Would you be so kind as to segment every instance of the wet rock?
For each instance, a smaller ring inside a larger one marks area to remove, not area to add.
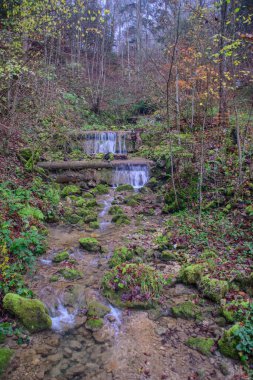
[[[45,371],[44,370],[40,370],[40,371],[36,373],[36,379],[41,380],[43,380],[45,376]]]
[[[82,349],[82,344],[76,340],[72,340],[68,342],[68,345],[70,348],[71,349],[78,351]]]
[[[160,335],[160,336],[165,334],[167,332],[167,328],[162,326],[157,326],[155,329],[156,334]]]
[[[52,351],[55,351],[55,349],[48,345],[42,345],[36,348],[36,353],[42,355],[44,357],[45,357],[50,354],[54,352]]]
[[[62,358],[62,353],[56,353],[56,354],[48,356],[47,359],[48,361],[52,363],[56,363],[59,362]]]
[[[81,375],[85,375],[85,366],[81,364],[78,364],[68,369],[65,374],[67,379],[71,379],[75,376]]]
[[[58,347],[60,343],[60,339],[59,337],[55,335],[56,336],[53,336],[48,339],[47,340],[47,344],[53,347]]]
[[[112,339],[113,335],[113,331],[110,329],[106,327],[103,328],[95,332],[93,332],[93,336],[96,342],[99,343],[103,343]]]
[[[108,321],[112,323],[116,321],[116,318],[113,316],[112,315],[108,315],[107,317]]]
[[[38,332],[46,329],[50,329],[52,325],[52,321],[48,314],[48,312],[45,306],[41,301],[34,299],[27,299],[19,296],[19,295],[12,293],[8,293],[3,300],[3,305],[5,309],[15,315],[30,332]]]
[[[72,350],[70,349],[71,348],[65,347],[63,352],[63,356],[67,358],[70,358],[68,357],[72,356]]]

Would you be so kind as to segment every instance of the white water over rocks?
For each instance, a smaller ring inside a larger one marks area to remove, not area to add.
[[[135,189],[139,189],[141,188],[148,182],[149,178],[149,169],[147,165],[141,164],[124,164],[116,167],[113,179],[113,186],[116,187],[123,184],[127,184],[131,185]]]
[[[105,154],[108,153],[113,153],[113,154],[117,153],[122,154],[127,153],[126,142],[126,134],[119,134],[115,132],[94,132],[89,134],[88,133],[84,144],[84,152],[91,155],[101,153]]]
[[[76,310],[72,313],[69,312],[59,300],[58,308],[53,311],[51,309],[51,314],[52,314],[56,316],[51,317],[52,321],[52,329],[56,331],[63,331],[67,328],[72,327],[75,325],[75,319],[77,314],[77,310]]]

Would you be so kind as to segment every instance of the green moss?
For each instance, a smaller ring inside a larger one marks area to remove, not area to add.
[[[82,198],[80,198],[76,201],[75,205],[78,207],[82,207],[86,204],[86,200]]]
[[[183,266],[180,271],[179,274],[179,278],[183,283],[192,285],[196,285],[200,279],[200,278],[204,272],[204,265],[200,264],[193,264],[191,265]]]
[[[52,275],[49,279],[50,282],[57,282],[59,280],[59,276],[55,275]]]
[[[88,317],[97,318],[101,318],[103,317],[110,312],[110,309],[108,307],[97,301],[94,300],[88,303],[88,311],[87,313]]]
[[[169,250],[166,250],[161,253],[161,260],[166,261],[178,261],[179,257],[177,253]]]
[[[129,206],[134,207],[132,206],[137,206],[139,203],[140,199],[140,195],[138,194],[134,194],[129,196],[124,199],[124,203]]]
[[[241,301],[233,301],[229,303],[224,305],[223,305],[221,310],[222,312],[222,314],[228,322],[232,322],[239,321],[243,319],[243,314],[237,312],[247,311],[249,308],[250,304],[249,302]]]
[[[72,214],[68,214],[68,213],[64,215],[64,218],[68,223],[73,224],[78,224],[83,222],[82,217],[74,213]]]
[[[117,205],[113,205],[109,210],[109,214],[112,215],[120,215],[124,214],[124,213],[121,207]]]
[[[130,191],[134,191],[134,190],[133,186],[132,186],[128,184],[121,184],[123,185],[119,185],[116,189],[117,192]]]
[[[220,280],[216,279],[212,279],[207,275],[201,278],[198,284],[198,288],[204,296],[216,302],[218,302],[223,298],[224,298],[229,289],[229,285],[227,281]]]
[[[210,338],[196,337],[190,337],[185,344],[192,348],[198,351],[202,354],[208,356],[212,355],[211,354],[211,350],[214,344],[214,340]]]
[[[89,228],[95,229],[99,229],[100,226],[98,221],[92,221],[93,222],[90,222],[89,226],[91,227]]]
[[[117,225],[123,225],[130,224],[130,219],[126,216],[128,215],[122,214],[116,214],[118,215],[114,215],[112,219],[112,222],[116,224]]]
[[[117,249],[116,249],[113,254],[113,255],[108,262],[108,263],[111,268],[116,266],[126,261],[130,261],[134,256],[134,252],[126,247],[122,247]]]
[[[0,377],[7,368],[13,354],[13,351],[8,348],[0,348]]]
[[[63,279],[70,280],[74,280],[79,279],[83,277],[83,274],[79,271],[75,269],[69,268],[65,268],[63,269],[62,269],[58,272],[65,278]]]
[[[94,195],[92,193],[86,192],[88,193],[85,193],[81,196],[85,199],[90,199],[94,198]]]
[[[186,301],[175,306],[171,308],[173,316],[177,318],[192,319],[198,319],[201,317],[201,313],[200,309],[197,305],[190,301]]]
[[[200,256],[201,259],[208,259],[217,258],[218,256],[216,252],[212,250],[207,249],[205,250],[204,250]]]
[[[38,220],[42,221],[46,218],[45,217],[41,210],[37,208],[29,206],[25,206],[27,207],[22,208],[18,213],[21,218],[25,219],[29,219],[29,218]]]
[[[86,323],[85,326],[88,329],[94,331],[96,331],[102,328],[103,326],[103,320],[100,318],[89,318]]]
[[[73,185],[67,185],[69,186],[65,186],[62,191],[62,196],[67,197],[65,196],[74,195],[81,194],[81,190],[79,186]]]
[[[8,311],[18,318],[27,329],[31,332],[36,332],[51,328],[52,324],[51,318],[49,317],[48,312],[45,306],[41,301],[34,299],[27,299],[19,296],[19,295],[12,293],[8,293],[3,300],[3,307]]]
[[[62,251],[64,252],[61,252],[55,255],[53,259],[54,264],[55,263],[59,263],[61,262],[69,259],[69,253],[66,251]]]
[[[239,359],[240,357],[236,348],[239,342],[239,338],[234,335],[235,332],[240,328],[239,324],[236,324],[229,329],[230,330],[225,331],[222,337],[218,342],[218,345],[221,353],[226,356],[235,359]]]
[[[97,214],[93,212],[90,212],[89,214],[83,217],[84,222],[87,223],[96,222],[97,220]]]
[[[86,237],[88,238],[81,238],[79,241],[79,245],[80,243],[81,247],[90,252],[96,252],[101,251],[101,246],[97,239],[90,237]]]
[[[99,184],[93,189],[93,193],[96,194],[102,195],[104,194],[108,194],[109,192],[109,186],[104,184]]]

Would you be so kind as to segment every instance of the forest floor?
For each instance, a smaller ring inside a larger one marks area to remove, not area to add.
[[[223,327],[219,323],[217,304],[202,298],[196,289],[174,281],[166,290],[163,296],[162,307],[148,310],[119,309],[109,304],[102,294],[100,284],[105,271],[109,270],[108,261],[116,248],[133,244],[147,249],[156,249],[155,239],[164,230],[160,199],[153,193],[141,195],[138,211],[130,206],[122,205],[124,199],[129,193],[115,194],[114,190],[110,190],[110,194],[97,197],[98,203],[102,205],[100,216],[100,230],[92,233],[79,227],[74,228],[63,224],[49,226],[49,247],[47,253],[38,259],[36,273],[27,277],[30,288],[48,307],[53,318],[53,330],[33,335],[29,344],[24,344],[20,347],[15,339],[9,337],[7,345],[17,351],[5,375],[2,380],[93,380],[142,380],[146,379],[157,380],[209,380],[217,379],[238,380],[244,378],[244,373],[239,363],[221,355],[217,348],[217,342],[223,331]],[[94,299],[110,308],[105,318],[103,327],[97,332],[87,328],[85,303],[89,299]],[[191,301],[199,306],[202,317],[186,319],[172,317],[171,308],[185,301]],[[107,211],[109,206],[114,199],[131,219],[131,225],[119,227],[112,223]],[[180,265],[177,261],[164,262],[154,256],[147,256],[144,261],[165,274],[174,277],[180,269]],[[207,357],[186,344],[189,338],[198,336],[214,339],[215,344]],[[89,253],[78,246],[78,239],[89,236],[97,238],[103,248],[103,253]],[[60,278],[54,283],[51,279],[58,275],[59,270],[67,267],[72,267],[81,272],[83,277],[70,281]],[[74,261],[72,266],[65,262],[58,264],[51,262],[56,252],[67,250]],[[141,220],[137,215],[150,207],[154,209],[154,215],[146,215]],[[64,305],[64,310],[59,313],[59,308]]]

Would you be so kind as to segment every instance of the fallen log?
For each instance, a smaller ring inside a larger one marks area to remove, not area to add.
[[[118,166],[123,165],[145,165],[152,166],[153,162],[152,161],[140,158],[135,158],[137,159],[123,160],[107,161],[101,160],[79,161],[66,161],[44,162],[39,162],[37,165],[42,168],[50,170],[67,170],[74,169],[72,170],[89,169],[96,169],[105,168],[112,169]]]

